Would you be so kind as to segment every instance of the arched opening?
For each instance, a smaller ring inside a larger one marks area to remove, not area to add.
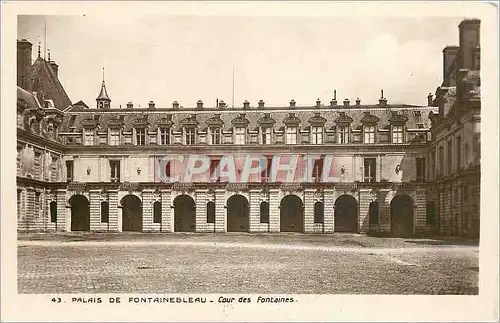
[[[195,203],[193,199],[188,195],[183,194],[178,196],[174,199],[174,232],[195,232],[196,224],[195,207]]]
[[[215,204],[213,201],[209,201],[207,204],[207,223],[215,223]]]
[[[121,202],[122,208],[122,231],[131,231],[142,232],[142,203],[140,199],[135,195],[129,194],[122,198]]]
[[[304,221],[303,216],[303,205],[302,200],[297,196],[292,194],[283,198],[280,205],[280,232],[303,232]]]
[[[336,201],[335,200],[334,222],[335,232],[349,232],[358,233],[358,208],[356,199],[353,196],[345,194],[338,197]]]
[[[228,199],[227,204],[227,232],[249,232],[249,205],[248,201],[244,196],[240,195],[233,195]]]
[[[396,195],[392,200],[390,205],[391,227],[391,232],[396,235],[413,234],[413,200],[407,195]]]
[[[109,204],[107,201],[103,201],[102,203],[101,201],[101,223],[109,223]]]
[[[323,203],[319,201],[314,204],[314,223],[317,223],[322,224],[324,221],[324,205]]]
[[[85,196],[81,195],[75,195],[70,198],[69,203],[71,207],[71,231],[90,231],[90,208],[89,202]]]
[[[369,223],[372,224],[379,224],[379,206],[377,201],[374,201],[370,203],[369,208]]]
[[[265,201],[262,201],[260,205],[260,223],[269,223],[269,203]]]
[[[161,202],[157,201],[155,201],[153,205],[153,223],[161,223],[162,221],[162,206]]]
[[[56,223],[57,221],[57,203],[55,201],[51,201],[50,204],[50,219],[51,223]]]

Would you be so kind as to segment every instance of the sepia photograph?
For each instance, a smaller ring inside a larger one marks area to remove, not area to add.
[[[287,306],[299,305],[302,295],[480,296],[480,240],[483,247],[481,205],[484,194],[484,153],[490,154],[482,141],[482,70],[491,68],[481,60],[483,42],[493,39],[483,34],[481,14],[420,16],[372,15],[303,15],[188,13],[171,14],[139,10],[124,16],[99,10],[56,14],[31,13],[15,15],[16,53],[8,59],[16,73],[16,127],[11,106],[9,121],[14,132],[1,132],[16,145],[16,168],[9,171],[16,187],[17,218],[13,208],[1,213],[10,217],[16,273],[14,293],[26,297],[41,297],[46,305],[120,303],[127,305],[185,303],[235,307],[245,303]],[[13,165],[14,153],[2,149],[2,159]],[[14,90],[3,86],[2,93]]]

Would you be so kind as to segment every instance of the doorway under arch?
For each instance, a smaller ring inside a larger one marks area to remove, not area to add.
[[[396,195],[392,200],[390,204],[391,230],[392,233],[396,235],[405,235],[413,233],[413,201],[411,197],[407,195]]]
[[[74,195],[70,198],[69,203],[71,207],[71,231],[90,231],[90,205],[88,200],[85,196],[81,195]]]
[[[303,232],[304,224],[303,207],[303,203],[301,199],[296,195],[290,194],[285,197],[281,200],[280,209],[280,232]]]
[[[174,206],[174,232],[195,232],[196,226],[196,222],[195,203],[193,199],[189,195],[183,194],[176,197],[173,202]]]
[[[247,199],[242,195],[237,194],[230,197],[227,202],[227,232],[249,232],[249,203]]]
[[[130,231],[141,232],[143,224],[142,207],[142,203],[140,199],[134,195],[130,194],[125,196],[121,199],[122,211],[122,231]]]
[[[358,207],[356,199],[351,195],[344,194],[338,197],[335,202],[334,221],[334,230],[337,232],[347,232],[358,233]]]

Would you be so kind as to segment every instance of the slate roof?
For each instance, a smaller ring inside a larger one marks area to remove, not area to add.
[[[275,120],[274,128],[278,129],[285,125],[284,121],[289,117],[291,112],[295,114],[295,118],[299,119],[301,128],[309,126],[309,122],[318,112],[320,117],[326,120],[324,126],[328,129],[335,128],[335,121],[342,113],[353,120],[351,125],[354,129],[362,125],[361,120],[366,116],[365,112],[369,111],[371,115],[375,116],[379,119],[378,128],[387,128],[390,124],[389,120],[397,110],[400,115],[408,118],[406,124],[407,128],[417,128],[417,124],[423,124],[425,128],[430,128],[430,121],[427,117],[431,111],[437,111],[438,107],[433,107],[398,105],[388,105],[383,107],[376,105],[355,106],[334,108],[328,107],[321,108],[313,107],[271,107],[248,109],[244,110],[235,108],[206,108],[202,110],[188,109],[111,109],[107,110],[74,108],[69,111],[64,119],[61,131],[67,131],[70,126],[71,115],[76,116],[73,125],[76,131],[81,131],[83,119],[94,119],[94,115],[102,115],[97,124],[101,129],[105,129],[109,120],[123,117],[124,130],[132,130],[134,120],[144,120],[142,115],[148,115],[147,124],[154,128],[162,118],[171,118],[174,127],[179,128],[182,121],[203,128],[207,126],[216,114],[220,115],[221,122],[230,128],[233,120],[241,116],[241,112],[246,114],[244,118],[249,121],[248,128],[253,129],[259,127],[258,121],[264,117]],[[420,114],[412,113],[419,110]]]
[[[72,104],[71,101],[55,73],[52,69],[49,62],[40,57],[38,57],[33,64],[30,72],[32,81],[31,83],[32,89],[30,90],[38,92],[45,99],[51,99],[54,103],[56,109],[63,110]]]
[[[40,107],[40,106],[35,96],[27,91],[18,86],[17,89],[17,100],[26,102],[27,106],[25,107],[28,109],[35,109]]]

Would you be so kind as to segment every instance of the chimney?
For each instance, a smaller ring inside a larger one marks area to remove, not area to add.
[[[150,101],[148,105],[149,110],[150,109],[154,109],[155,107],[155,102],[154,101]]]
[[[360,101],[359,96],[356,100],[356,105],[359,106],[361,105],[361,99]]]
[[[132,102],[128,102],[126,106],[127,106],[128,109],[132,109],[133,107],[133,103]]]
[[[172,106],[172,108],[176,109],[179,108],[179,104],[178,101],[173,101]]]
[[[473,51],[474,70],[480,70],[480,48],[478,45]]]
[[[345,106],[349,106],[350,104],[350,102],[348,98],[345,98],[344,102],[343,100],[343,105]]]
[[[244,109],[248,109],[250,106],[250,104],[248,100],[245,100],[243,103],[243,105]]]
[[[319,108],[321,107],[321,102],[319,98],[316,100],[316,107]]]
[[[203,109],[203,101],[202,100],[198,100],[197,103],[197,109]]]
[[[427,105],[429,106],[433,106],[433,94],[431,93],[429,93],[427,97]]]
[[[30,84],[30,71],[31,67],[32,47],[31,43],[25,39],[17,40],[17,86],[29,91],[31,87]]]
[[[381,97],[379,99],[379,105],[382,106],[386,106],[387,104],[387,100],[384,96],[384,93],[382,88],[381,93]]]
[[[459,50],[459,46],[448,46],[443,49],[443,87],[452,87],[456,85],[454,77],[454,73],[457,68],[457,63],[456,61]]]
[[[476,19],[468,19],[461,22],[459,26],[459,47],[460,47],[458,56],[459,58],[459,64],[456,69],[463,69],[474,70],[474,52],[475,48],[480,46],[480,20]]]
[[[296,105],[295,99],[294,101],[293,98],[290,102],[290,107],[295,107]]]
[[[226,105],[224,101],[222,100],[219,101],[219,106],[217,107],[222,108],[226,107]]]

